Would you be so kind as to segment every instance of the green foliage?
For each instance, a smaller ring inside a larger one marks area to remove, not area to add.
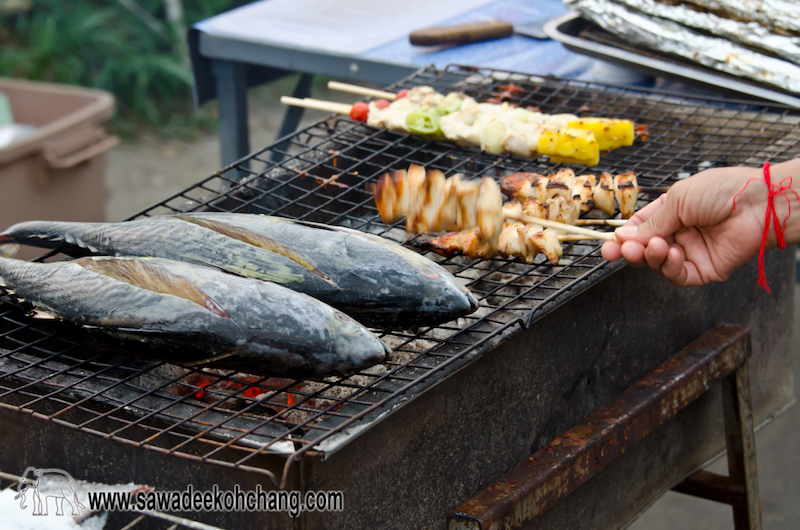
[[[191,95],[191,72],[182,51],[185,45],[185,35],[178,35],[167,20],[163,0],[33,0],[29,10],[0,14],[0,76],[14,77],[101,88],[114,94],[117,100],[118,115],[117,124],[121,132],[133,131],[140,125],[151,125],[169,131],[175,127],[209,124],[209,114],[194,117]],[[186,26],[247,2],[243,0],[206,0],[199,2],[183,0]],[[136,8],[132,11],[124,5]]]

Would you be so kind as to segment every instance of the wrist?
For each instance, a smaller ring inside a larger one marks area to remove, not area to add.
[[[782,230],[785,243],[790,245],[800,242],[800,159],[770,166],[770,175],[773,190],[777,191],[781,188],[787,188],[774,195],[773,204],[777,218]],[[769,224],[769,233],[767,243],[768,248],[778,247],[778,238],[774,224],[774,217],[770,215]],[[768,191],[765,186],[761,186],[763,198],[762,223],[765,218],[768,201]],[[765,178],[761,169],[761,179]]]

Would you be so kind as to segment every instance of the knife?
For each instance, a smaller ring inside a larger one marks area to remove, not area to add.
[[[457,25],[428,28],[414,31],[410,33],[409,40],[412,45],[431,46],[446,44],[465,44],[507,37],[516,32],[517,33],[538,39],[550,39],[543,31],[544,25],[550,18],[542,18],[514,26],[507,22],[496,20]]]

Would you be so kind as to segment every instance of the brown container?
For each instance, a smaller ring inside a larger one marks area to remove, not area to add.
[[[0,231],[12,224],[27,220],[100,221],[105,220],[104,152],[119,143],[119,139],[106,133],[104,123],[114,114],[114,97],[105,91],[55,84],[0,78],[0,92],[5,93],[10,102],[15,122],[37,127],[36,134],[0,149]],[[24,249],[17,257],[28,258],[41,254],[41,251]]]

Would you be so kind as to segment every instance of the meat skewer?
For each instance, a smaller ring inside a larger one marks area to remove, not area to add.
[[[374,191],[376,204],[383,222],[392,223],[406,217],[406,231],[413,233],[424,233],[451,230],[477,228],[477,235],[481,243],[496,245],[503,225],[502,194],[498,185],[492,178],[484,177],[480,183],[464,181],[457,175],[446,179],[440,170],[426,170],[412,163],[407,171],[396,171],[385,174],[380,178]]]
[[[518,200],[537,200],[541,202],[560,196],[566,199],[574,198],[580,201],[580,211],[587,212],[595,207],[609,215],[613,215],[616,204],[624,218],[630,218],[635,211],[635,205],[639,190],[635,175],[632,171],[614,177],[605,171],[598,180],[595,175],[586,175],[576,176],[571,169],[564,169],[547,177],[536,173],[521,172],[502,178],[501,189],[505,195]]]
[[[604,240],[613,240],[613,234],[586,230],[589,233],[570,234],[564,235],[560,233],[563,226],[555,223],[549,228],[545,228],[540,219],[531,219],[524,216],[519,220],[508,220],[504,222],[496,248],[487,243],[481,243],[479,230],[475,228],[452,232],[437,236],[418,236],[413,241],[414,245],[448,257],[461,253],[471,258],[484,259],[491,259],[497,256],[512,258],[518,258],[525,263],[532,264],[539,253],[543,253],[551,264],[557,264],[563,253],[561,243],[567,241],[581,241],[589,239]],[[545,220],[546,225],[551,222]]]
[[[428,236],[417,237],[412,244],[448,257],[460,253],[472,258],[489,259],[499,256],[511,258],[515,257],[528,264],[533,264],[536,257],[539,253],[543,253],[552,264],[557,264],[563,253],[557,229],[550,228],[546,229],[541,225],[524,223],[519,221],[506,221],[499,235],[497,247],[493,247],[485,243],[480,243],[479,232],[475,228],[449,233],[434,237]]]
[[[541,252],[553,263],[557,263],[561,255],[560,241],[564,230],[582,239],[614,240],[613,234],[584,229],[564,223],[576,223],[580,210],[580,199],[568,196],[576,178],[566,172],[554,179],[553,196],[543,203],[536,199],[529,199],[523,204],[515,200],[503,206],[500,188],[493,179],[484,177],[480,185],[475,182],[462,181],[459,174],[446,179],[440,170],[425,170],[420,166],[412,164],[407,171],[395,171],[381,176],[375,189],[376,204],[383,222],[394,222],[405,217],[407,231],[414,233],[426,233],[444,230],[460,230],[434,237],[416,238],[416,244],[447,256],[460,252],[473,258],[490,259],[495,256],[517,257],[529,264]],[[565,240],[576,240],[575,236]]]
[[[571,170],[562,170],[551,179],[535,174],[515,174],[503,179],[503,188],[498,187],[493,179],[485,177],[480,183],[462,180],[460,174],[446,178],[440,170],[426,170],[422,167],[412,163],[408,170],[393,171],[380,177],[374,191],[376,206],[383,222],[392,223],[406,217],[406,230],[412,233],[423,233],[469,229],[478,226],[481,240],[496,244],[505,219],[535,218],[538,222],[546,220],[575,226],[584,203],[580,194],[570,191],[591,184],[592,179],[575,177]],[[635,176],[630,172],[618,177],[625,203],[626,214],[631,215],[635,197]],[[602,205],[610,198],[613,202],[613,176],[604,172],[599,182],[600,191],[593,190],[592,197],[598,196]],[[542,198],[514,199],[503,206],[500,191],[509,191],[509,186]],[[559,224],[560,229],[571,230]]]

